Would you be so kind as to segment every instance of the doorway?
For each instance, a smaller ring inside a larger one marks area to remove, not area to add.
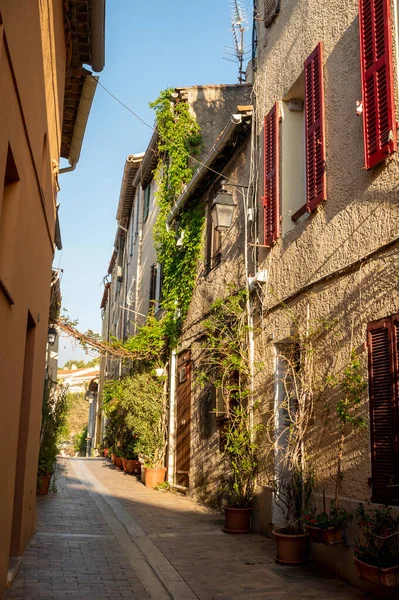
[[[18,439],[14,493],[13,514],[10,551],[10,557],[18,556],[22,553],[21,542],[21,531],[23,515],[24,492],[26,475],[26,465],[31,407],[31,400],[34,356],[35,338],[35,323],[30,313],[28,313],[23,372],[23,378],[19,420]]]

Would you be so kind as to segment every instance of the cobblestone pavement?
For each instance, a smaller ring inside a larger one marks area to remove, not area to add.
[[[274,563],[274,543],[255,534],[232,536],[221,532],[222,517],[178,494],[165,493],[146,489],[135,477],[116,470],[107,459],[65,459],[66,471],[58,483],[58,493],[38,498],[38,531],[26,552],[22,568],[5,600],[87,598],[94,600],[132,598],[162,600],[229,600],[282,599],[365,600],[369,597],[339,580],[319,571],[315,567],[289,568]]]

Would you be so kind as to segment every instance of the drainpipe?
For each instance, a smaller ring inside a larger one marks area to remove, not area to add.
[[[84,136],[91,107],[97,85],[98,77],[95,77],[88,73],[85,77],[85,79],[79,104],[78,111],[75,123],[68,160],[71,166],[59,169],[59,174],[70,172],[74,170],[79,160]]]
[[[176,444],[175,433],[175,407],[176,403],[175,400],[176,378],[176,350],[174,349],[170,353],[169,384],[169,421],[168,428],[169,432],[168,441],[168,456],[167,465],[168,463],[167,479],[170,484],[174,484],[175,470],[175,448]]]
[[[103,70],[105,63],[105,0],[92,0],[91,5],[91,66],[95,72],[100,72]]]

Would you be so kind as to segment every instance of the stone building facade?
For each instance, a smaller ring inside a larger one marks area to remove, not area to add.
[[[223,432],[214,413],[216,397],[196,384],[197,341],[201,336],[201,323],[214,299],[226,296],[231,284],[239,288],[251,283],[251,305],[254,333],[255,397],[260,400],[259,418],[277,438],[285,422],[283,385],[286,354],[291,351],[295,330],[320,330],[314,348],[313,369],[319,386],[333,375],[339,378],[355,351],[367,389],[353,414],[365,420],[365,426],[356,430],[346,428],[339,488],[339,503],[352,511],[361,501],[399,506],[397,460],[398,393],[396,387],[398,365],[397,346],[399,301],[398,288],[398,161],[396,135],[399,101],[397,4],[388,0],[325,3],[292,1],[284,2],[257,1],[256,58],[252,65],[253,94],[252,137],[232,151],[231,161],[215,170],[238,184],[251,186],[245,215],[239,188],[231,187],[237,205],[235,222],[224,237],[221,257],[198,275],[196,288],[177,351],[183,362],[189,358],[191,375],[189,477],[186,482],[192,496],[218,504],[223,463],[219,443]],[[323,493],[328,504],[335,494],[340,437],[336,390],[333,385],[318,404],[307,436],[315,475],[314,502],[321,510]],[[254,511],[254,528],[267,536],[283,519],[270,485],[278,469],[275,452],[265,435],[260,448],[259,486]],[[319,545],[312,554],[351,582],[359,584],[348,549],[343,546],[327,550]],[[208,205],[220,187],[222,178],[214,175],[207,188],[194,189]],[[209,229],[204,236],[204,254],[208,257],[207,242]],[[179,367],[177,363],[176,400],[178,406]],[[330,408],[326,419],[324,401]]]
[[[104,65],[103,46],[98,55],[90,36],[95,34],[97,42],[104,39],[104,2],[98,2],[94,15],[90,11],[89,2],[46,0],[42,2],[28,2],[1,0],[0,5],[0,354],[0,431],[1,449],[0,458],[3,487],[0,516],[0,597],[35,529],[36,517],[36,492],[40,426],[49,321],[53,319],[54,282],[52,267],[55,244],[60,245],[56,204],[60,156],[70,159],[71,167],[76,165],[83,137],[85,123],[80,108],[87,72],[83,73],[80,43],[86,46],[85,63],[92,64],[96,53],[98,71]],[[80,83],[80,87],[70,84],[70,78]],[[95,27],[93,17],[99,18]],[[73,151],[70,146],[78,140]],[[68,109],[74,106],[74,114]]]
[[[110,340],[112,336],[125,340],[136,333],[145,322],[151,303],[155,302],[157,308],[161,291],[161,269],[158,263],[153,241],[153,229],[158,213],[156,201],[157,184],[154,175],[158,162],[158,133],[155,131],[144,154],[133,154],[127,158],[124,168],[116,217],[117,228],[113,251],[107,274],[108,278],[101,303],[102,317],[102,339]],[[212,85],[175,88],[172,99],[187,102],[191,112],[200,125],[203,141],[203,147],[198,159],[202,161],[213,145],[215,139],[222,130],[230,115],[237,110],[237,104],[249,104],[251,85]],[[129,371],[130,365],[117,358],[108,356],[102,358],[100,378],[100,397],[103,384],[106,379],[118,378]]]

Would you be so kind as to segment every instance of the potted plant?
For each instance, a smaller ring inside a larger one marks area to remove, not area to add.
[[[62,435],[65,430],[67,417],[69,408],[69,402],[67,394],[67,388],[61,385],[56,386],[51,381],[46,380],[43,394],[42,415],[40,438],[39,460],[37,478],[37,495],[46,495],[48,492],[51,478],[54,474],[59,448],[59,443]],[[53,481],[53,487],[55,490],[54,479]]]
[[[310,498],[313,487],[313,477],[311,473],[304,474],[299,466],[295,470],[293,467],[290,471],[280,475],[276,481],[275,488],[275,492],[277,499],[277,503],[282,510],[285,520],[285,526],[274,529],[273,534],[275,539],[277,552],[276,557],[276,562],[286,565],[297,565],[302,564],[307,561],[308,555],[308,542],[309,536],[304,526],[304,516],[308,510]]]
[[[123,466],[125,472],[129,474],[140,474],[141,470],[141,464],[139,460],[138,461],[138,456],[134,442],[125,447],[124,451]]]
[[[47,495],[49,490],[50,483],[53,472],[53,462],[49,463],[42,460],[39,464],[37,478],[37,492],[36,490],[37,495]]]
[[[354,551],[355,555],[354,562],[360,579],[385,587],[399,587],[399,517],[392,516],[392,508],[388,506],[380,506],[375,509],[367,509],[361,503],[355,513],[356,520],[359,528],[359,538],[355,540]]]
[[[248,410],[241,406],[236,406],[231,411],[230,418],[225,431],[226,437],[224,452],[228,459],[228,474],[225,489],[228,495],[228,504],[224,506],[225,518],[225,525],[222,530],[227,533],[245,533],[251,531],[252,502],[255,490],[258,463],[256,457],[257,445],[254,440],[256,432],[260,426],[250,426]]]
[[[121,448],[117,447],[114,452],[115,460],[115,466],[120,469],[123,469],[123,461],[122,463],[123,454],[121,450]]]
[[[128,430],[134,432],[134,451],[143,460],[145,468],[145,487],[154,487],[165,480],[166,469],[164,465],[167,442],[167,399],[164,377],[157,377],[153,371],[145,370],[134,374],[123,381],[123,387],[120,397],[120,405],[124,412],[125,423]]]
[[[310,535],[310,539],[317,543],[322,543],[328,545],[332,545],[342,541],[344,531],[350,519],[349,513],[343,508],[336,507],[334,501],[332,501],[330,511],[317,512],[312,508],[304,517],[304,521],[306,528]]]

